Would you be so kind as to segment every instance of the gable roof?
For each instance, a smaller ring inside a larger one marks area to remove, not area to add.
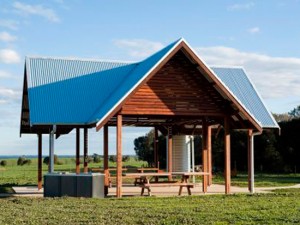
[[[143,83],[162,67],[166,61],[172,57],[179,49],[183,48],[189,52],[189,57],[200,64],[202,70],[204,69],[209,77],[221,87],[227,97],[237,105],[240,110],[249,117],[259,130],[265,127],[279,127],[272,116],[266,108],[261,99],[254,88],[251,82],[247,77],[244,71],[237,73],[233,70],[228,68],[217,68],[209,69],[183,39],[179,39],[151,56],[140,62],[133,63],[111,62],[92,60],[50,58],[26,57],[25,71],[25,75],[27,79],[28,93],[28,101],[30,112],[29,118],[30,126],[37,125],[84,125],[95,124],[99,128],[120,108],[125,99],[131,94]],[[245,93],[238,88],[246,85],[251,93],[251,97],[247,97]],[[243,79],[236,79],[235,74],[243,75]],[[251,101],[255,102],[255,107],[252,107]]]

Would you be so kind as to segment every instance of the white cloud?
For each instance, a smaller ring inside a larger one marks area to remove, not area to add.
[[[7,97],[16,99],[18,96],[19,98],[20,92],[12,89],[6,88],[1,88],[0,86],[0,96],[3,97]]]
[[[155,42],[147,40],[141,39],[129,39],[131,40],[125,39],[121,39],[119,40],[115,40],[114,43],[117,47],[122,48],[126,50],[130,56],[138,58],[145,57],[149,56],[150,55],[164,47],[164,45],[163,44],[159,42]]]
[[[13,5],[14,8],[19,12],[26,15],[36,15],[41,16],[47,19],[52,22],[59,22],[60,20],[58,16],[56,15],[55,11],[49,8],[45,8],[44,6],[40,5],[34,5],[24,4],[20,2],[14,2]]]
[[[13,77],[9,72],[2,70],[0,70],[0,78],[12,78]]]
[[[2,104],[6,104],[8,102],[6,100],[0,99],[0,106]]]
[[[8,64],[13,63],[18,63],[20,62],[20,58],[19,54],[15,51],[11,49],[1,49],[0,52],[0,63],[4,63]]]
[[[264,98],[283,98],[293,96],[300,96],[300,58],[294,58],[274,57],[263,54],[247,52],[243,52],[236,49],[222,46],[215,47],[203,47],[197,48],[198,54],[210,65],[239,66],[243,66]]]
[[[258,27],[252,27],[254,28],[250,28],[246,31],[249,32],[251,34],[255,34],[260,32],[260,28]]]
[[[8,28],[12,30],[17,30],[18,28],[19,22],[12,20],[5,20],[1,19],[0,22],[0,26],[3,27]]]
[[[253,7],[254,7],[255,4],[252,2],[247,2],[249,3],[240,4],[236,4],[230,5],[226,8],[231,11],[242,10],[247,10]]]
[[[17,38],[17,37],[10,34],[10,33],[3,31],[4,32],[0,32],[0,41],[8,42],[12,42],[18,39]]]
[[[3,103],[1,104],[6,103],[11,103],[15,101],[18,101],[21,97],[21,91],[16,90],[4,87],[0,87],[0,101]]]

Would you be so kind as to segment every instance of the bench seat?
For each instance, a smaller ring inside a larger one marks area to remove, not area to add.
[[[172,187],[177,186],[179,187],[179,191],[178,195],[181,195],[183,186],[184,187],[186,187],[189,195],[191,195],[191,188],[194,188],[195,184],[193,183],[173,183],[175,182],[169,183],[164,182],[160,183],[149,183],[141,184],[138,186],[142,188],[141,193],[141,197],[144,193],[144,190],[147,189],[148,191],[148,195],[151,196],[151,187]]]

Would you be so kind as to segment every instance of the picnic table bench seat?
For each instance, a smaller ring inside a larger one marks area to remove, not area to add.
[[[145,188],[146,189],[148,190],[148,196],[151,196],[151,187],[172,187],[177,186],[179,187],[179,191],[178,195],[180,196],[182,192],[182,188],[185,187],[186,187],[189,195],[191,195],[191,188],[194,188],[195,184],[193,183],[188,183],[170,182],[162,182],[158,183],[143,183],[138,186],[142,188],[141,192],[141,196],[143,196]]]

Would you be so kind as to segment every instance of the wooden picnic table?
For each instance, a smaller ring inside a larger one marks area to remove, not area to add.
[[[102,168],[90,168],[90,171],[93,172],[104,172],[104,169]],[[115,171],[118,169],[116,168],[108,168],[108,171]],[[122,171],[127,171],[127,168],[122,168]]]
[[[189,181],[190,176],[207,176],[210,174],[207,172],[172,172],[173,177],[174,176],[179,175],[181,175],[181,183],[188,184],[189,182]],[[182,187],[180,187],[180,189],[179,193],[181,193],[182,189]],[[190,195],[190,189],[188,189]]]
[[[140,178],[142,183],[146,183],[149,184],[151,179],[151,178],[156,177],[164,177],[169,176],[172,174],[170,173],[163,172],[161,173],[157,173],[151,172],[143,173],[139,172],[141,173],[125,173],[124,176],[130,178]]]
[[[141,173],[143,173],[147,171],[148,172],[160,172],[159,168],[149,167],[140,167],[142,168],[138,168],[137,171]],[[135,185],[141,183],[141,182],[140,178],[135,178],[134,186]],[[158,178],[160,177],[155,177],[155,182],[158,182]]]
[[[179,186],[179,194],[180,196],[182,192],[182,188],[184,187],[188,188],[187,189],[190,196],[191,194],[190,188],[194,188],[194,184],[189,183],[185,182],[180,182],[182,183],[176,182],[168,182],[154,183],[150,183],[150,180],[154,177],[168,177],[173,173],[164,172],[160,172],[162,173],[127,173],[126,172],[125,177],[135,178],[139,178],[141,181],[140,185],[138,186],[142,188],[141,193],[142,196],[144,194],[144,190],[147,189],[148,191],[148,195],[151,196],[151,187],[166,187]]]
[[[144,173],[146,171],[154,171],[158,172],[159,170],[159,168],[155,168],[147,167],[144,168],[143,166],[142,168],[138,168],[137,171],[141,173]]]

